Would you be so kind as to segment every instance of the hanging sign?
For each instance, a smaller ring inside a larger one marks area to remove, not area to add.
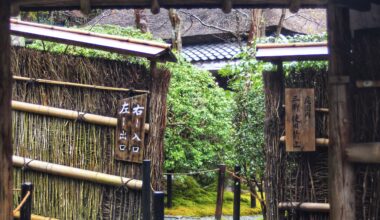
[[[285,120],[286,150],[287,152],[310,151],[315,151],[315,106],[314,89],[294,88],[296,89],[285,89],[285,112],[286,110]]]
[[[116,141],[115,158],[118,160],[127,161],[137,163],[142,163],[143,159],[144,145],[145,128],[145,124],[147,108],[147,95],[145,94],[124,99],[119,101],[118,112],[118,123],[116,131]]]

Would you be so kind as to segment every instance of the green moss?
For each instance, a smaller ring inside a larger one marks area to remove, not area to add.
[[[184,177],[182,178],[176,178],[173,184],[173,208],[164,210],[166,215],[183,216],[192,216],[196,217],[207,216],[213,216],[215,213],[216,191],[216,183],[204,188],[200,186],[194,178],[190,177]],[[261,207],[250,208],[250,194],[247,192],[241,195],[241,216],[257,215],[261,213]],[[224,191],[223,210],[223,215],[233,215],[233,192],[229,191]],[[258,200],[256,204],[260,204]]]

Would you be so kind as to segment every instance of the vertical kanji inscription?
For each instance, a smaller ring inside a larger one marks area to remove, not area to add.
[[[136,96],[125,99],[119,101],[118,116],[118,124],[116,132],[116,138],[115,159],[120,160],[127,161],[137,163],[142,163],[143,159],[144,144],[145,132],[145,124],[147,108],[147,94]]]
[[[285,106],[286,114],[285,118],[286,124],[285,123],[286,143],[286,149],[288,152],[299,151],[315,151],[315,106],[314,89],[294,88],[296,89],[285,89]]]

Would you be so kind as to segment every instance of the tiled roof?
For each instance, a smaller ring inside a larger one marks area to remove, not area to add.
[[[208,62],[212,61],[231,60],[233,57],[241,52],[241,49],[237,43],[217,43],[213,44],[205,44],[184,46],[182,52],[183,57],[188,61],[191,62]]]

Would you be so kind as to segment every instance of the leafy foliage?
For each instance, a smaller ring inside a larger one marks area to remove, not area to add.
[[[179,63],[167,64],[173,75],[168,98],[169,109],[168,120],[168,126],[166,136],[166,168],[180,170],[189,170],[211,168],[215,168],[215,165],[221,161],[226,151],[230,151],[229,141],[233,135],[232,120],[232,114],[234,103],[232,97],[215,83],[214,79],[209,72],[198,69],[190,64],[180,59]]]
[[[234,98],[236,103],[236,107],[234,111],[234,126],[235,132],[233,148],[234,146],[234,160],[230,161],[242,166],[246,175],[248,176],[257,175],[262,176],[264,168],[264,122],[265,110],[264,101],[263,84],[261,76],[261,72],[266,68],[270,68],[270,66],[266,67],[264,63],[258,61],[252,58],[251,54],[251,50],[248,49],[239,55],[241,62],[236,65],[228,65],[218,73],[226,77],[230,77],[230,86],[235,92]]]
[[[215,165],[222,160],[225,151],[230,151],[229,142],[231,138],[233,130],[231,121],[234,102],[231,96],[217,85],[211,73],[197,68],[179,57],[179,62],[163,64],[172,74],[172,78],[168,96],[168,126],[166,130],[165,145],[165,165],[166,169],[175,169],[175,171],[187,171],[196,169],[215,168]],[[130,62],[136,62],[148,65],[147,60],[141,58],[120,56],[122,55],[91,49],[83,48],[48,42],[37,41],[28,47],[30,48],[87,57],[98,57],[117,60],[127,60]],[[85,28],[96,32],[142,39],[154,40],[151,34],[144,34],[135,29],[108,25],[103,26],[95,25],[97,26]]]

